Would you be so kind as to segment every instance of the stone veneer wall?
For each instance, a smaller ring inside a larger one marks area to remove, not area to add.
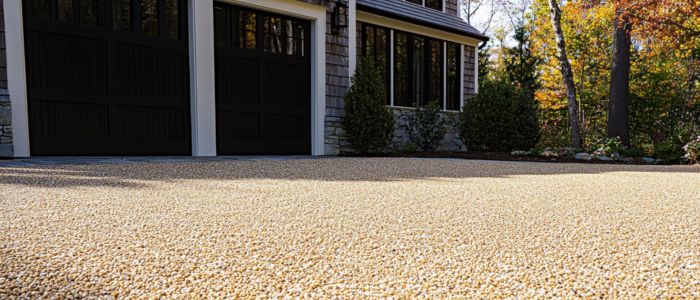
[[[13,152],[11,116],[11,112],[10,99],[7,88],[7,78],[6,61],[5,40],[4,19],[3,4],[3,0],[0,0],[0,157],[9,157],[13,156]]]
[[[410,108],[390,107],[396,120],[394,134],[388,150],[391,151],[395,151],[412,144],[410,140],[409,132],[410,120],[415,113],[416,109]],[[446,121],[446,125],[447,131],[437,150],[440,151],[462,151],[466,150],[458,135],[458,130],[457,126],[459,121],[459,113],[457,112],[444,111],[441,114]]]

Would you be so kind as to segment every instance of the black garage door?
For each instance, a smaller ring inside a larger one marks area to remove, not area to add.
[[[186,0],[24,0],[24,6],[31,148],[32,155],[154,155],[161,154],[188,155],[190,151],[189,85]]]
[[[310,23],[302,20],[215,2],[216,72],[217,139],[219,154],[309,154],[311,146],[310,135],[311,118],[310,73]]]

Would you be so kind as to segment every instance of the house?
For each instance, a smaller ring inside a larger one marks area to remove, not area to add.
[[[405,142],[405,123],[413,108],[430,100],[440,100],[446,115],[459,111],[465,98],[477,93],[477,46],[486,38],[459,17],[458,0],[89,0],[0,0],[4,13],[0,57],[0,156],[19,157],[50,155],[185,155],[204,156],[250,154],[290,154],[337,155],[347,147],[340,129],[344,100],[358,57],[368,56],[380,65],[387,91],[386,103],[393,109],[398,120],[394,145]],[[446,136],[445,149],[461,147],[453,136]]]

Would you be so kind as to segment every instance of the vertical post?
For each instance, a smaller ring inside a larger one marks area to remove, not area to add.
[[[395,53],[394,48],[394,30],[390,30],[390,44],[389,48],[390,56],[389,72],[390,76],[390,85],[389,89],[390,97],[390,106],[394,106],[395,101],[394,80],[395,82],[394,75],[395,77],[394,70],[395,60],[394,53]]]
[[[443,73],[443,81],[442,79],[443,85],[443,93],[442,97],[443,99],[442,110],[447,110],[447,81],[448,77],[447,64],[447,42],[442,41],[443,49],[443,56],[442,54],[443,62],[443,69],[442,67]]]
[[[465,49],[465,45],[461,44],[460,47],[460,51],[459,56],[460,58],[459,63],[460,69],[459,73],[461,74],[460,79],[461,77],[460,84],[460,111],[464,106],[465,93],[464,86],[464,82],[466,74],[465,69],[465,60],[466,54]]]
[[[475,84],[474,93],[478,95],[479,87],[479,50],[478,43],[474,48],[474,53],[475,51],[474,58],[474,68]]]
[[[325,116],[326,94],[325,92],[326,86],[326,19],[325,12],[322,16],[314,20],[312,24],[312,48],[311,52],[312,58],[312,70],[311,74],[312,90],[312,128],[311,132],[312,142],[312,156],[319,156],[325,154]]]
[[[28,106],[25,55],[23,29],[23,24],[22,1],[12,0],[3,0],[4,13],[7,65],[8,88],[10,96],[12,115],[13,139],[13,145],[14,157],[30,157],[30,147],[28,117]]]
[[[349,66],[349,75],[351,79],[355,71],[357,60],[357,19],[356,0],[350,0],[348,10],[348,36],[349,40],[348,44]]]
[[[214,40],[213,7],[213,0],[189,0],[189,26],[190,58],[191,104],[192,150],[192,156],[216,156],[216,131],[215,80]]]

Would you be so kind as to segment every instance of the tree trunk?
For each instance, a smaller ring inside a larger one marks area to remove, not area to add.
[[[618,9],[613,25],[613,55],[608,112],[607,134],[609,138],[619,137],[625,146],[630,146],[629,125],[629,115],[630,93],[629,89],[630,75],[630,55],[631,49],[630,24],[626,18],[620,18],[621,11]]]
[[[576,89],[572,69],[567,56],[566,47],[563,34],[561,27],[561,12],[557,0],[549,0],[550,12],[552,23],[556,37],[556,41],[562,76],[565,85],[568,102],[568,109],[569,123],[572,135],[572,146],[576,148],[582,148],[582,143],[578,118],[578,105],[576,101]]]

